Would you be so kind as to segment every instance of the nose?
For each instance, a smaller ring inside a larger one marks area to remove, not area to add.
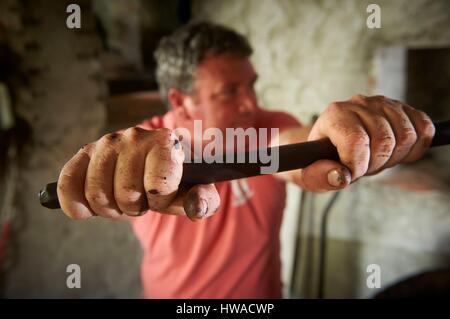
[[[242,93],[241,100],[239,106],[239,112],[242,113],[251,113],[255,111],[257,107],[257,100],[255,92],[252,90],[244,90],[246,91]]]

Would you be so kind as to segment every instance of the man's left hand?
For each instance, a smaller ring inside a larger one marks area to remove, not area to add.
[[[338,150],[341,163],[328,160],[321,160],[314,163],[302,170],[296,180],[303,188],[313,191],[323,191],[340,189],[345,187],[351,182],[365,175],[372,175],[400,163],[412,162],[422,157],[431,144],[435,131],[432,121],[425,113],[398,101],[381,96],[366,97],[360,94],[347,101],[333,103],[321,114],[311,130],[307,140],[315,140],[328,137]]]

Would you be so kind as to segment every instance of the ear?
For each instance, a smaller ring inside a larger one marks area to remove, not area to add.
[[[170,103],[174,112],[177,116],[178,117],[187,120],[191,119],[190,108],[191,110],[192,100],[191,96],[188,95],[175,88],[171,88],[168,93],[168,100]]]

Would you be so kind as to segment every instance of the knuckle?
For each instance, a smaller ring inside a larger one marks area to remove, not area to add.
[[[134,211],[141,209],[143,199],[143,192],[130,187],[119,187],[117,193],[115,196],[116,201],[119,207],[121,207],[125,212]]]
[[[370,140],[369,139],[368,135],[364,133],[361,131],[356,131],[358,132],[353,132],[348,134],[345,139],[345,143],[350,147],[356,148],[357,147],[369,147]]]
[[[182,147],[179,140],[173,131],[169,129],[160,129],[162,130],[157,130],[155,137],[155,141],[160,148],[163,149],[168,152],[177,151],[181,151]],[[175,152],[178,153],[180,152]],[[171,154],[174,155],[176,154]]]
[[[372,106],[391,107],[393,106],[393,104],[392,100],[387,97],[383,95],[375,95],[367,98],[367,102]]]
[[[359,102],[365,103],[368,98],[367,96],[361,94],[357,94],[353,96],[352,96],[350,100],[354,101]]]
[[[95,148],[96,143],[90,143],[88,144],[87,144],[81,147],[77,153],[77,154],[81,153],[88,154]],[[75,154],[74,158],[76,156]]]
[[[375,143],[375,147],[380,153],[385,154],[391,154],[396,144],[396,142],[394,136],[390,134],[386,133],[386,134],[381,135],[377,138]]]
[[[394,148],[396,144],[396,140],[392,129],[389,123],[383,116],[374,113],[373,117],[375,121],[376,125],[375,127],[376,131],[376,135],[374,137],[372,141],[371,141],[375,148],[384,153],[391,153]]]
[[[91,207],[94,206],[103,206],[107,205],[108,202],[107,197],[105,193],[99,190],[91,191],[88,190],[85,194],[86,199]]]
[[[100,138],[100,139],[98,142],[99,145],[107,146],[111,146],[117,144],[120,140],[120,133],[109,133]]]
[[[170,138],[171,134],[172,134],[172,130],[167,128],[161,128],[153,131],[157,137],[162,138]]]
[[[177,140],[174,133],[173,133],[171,129],[163,128],[153,131],[154,133],[153,137],[158,144],[163,147],[169,147],[173,145],[175,139]]]
[[[327,111],[330,112],[342,112],[345,108],[346,103],[342,102],[333,102],[328,106]]]
[[[401,118],[404,118],[405,116],[402,103],[396,100],[390,100],[386,102],[388,103],[384,103],[383,106],[384,107],[391,109],[393,112],[397,113],[397,116]]]
[[[136,141],[140,140],[146,131],[146,130],[143,129],[138,127],[129,127],[131,128],[127,128],[123,133],[124,137],[125,136],[132,141]]]
[[[397,137],[397,147],[402,148],[409,147],[413,145],[414,145],[417,140],[417,134],[414,129],[413,129],[409,127],[400,131]]]

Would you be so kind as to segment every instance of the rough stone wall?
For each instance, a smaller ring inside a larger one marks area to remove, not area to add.
[[[34,1],[2,0],[0,4],[0,20],[7,28],[14,47],[24,57],[24,69],[30,73],[30,83],[18,88],[17,112],[31,123],[34,133],[34,141],[22,159],[13,234],[13,245],[9,252],[10,261],[2,292],[5,297],[140,297],[138,270],[140,255],[138,244],[127,224],[94,219],[83,222],[74,222],[40,207],[35,196],[42,185],[55,179],[61,166],[80,146],[97,138],[104,122],[105,113],[103,102],[98,98],[105,94],[96,55],[91,49],[98,47],[98,39],[90,31],[93,22],[83,16],[83,29],[79,32],[65,28],[66,6],[71,1]],[[405,0],[391,1],[377,1],[382,7],[382,29],[369,30],[365,26],[367,1],[345,0],[332,1],[210,0],[194,0],[193,14],[199,18],[206,18],[232,26],[248,36],[255,48],[253,59],[260,74],[258,86],[262,104],[271,108],[280,108],[291,112],[306,122],[333,100],[345,99],[356,93],[373,93],[370,78],[373,57],[377,48],[397,44],[416,47],[429,46],[448,46],[450,42],[450,3],[446,1]],[[376,292],[365,287],[366,265],[376,263],[382,267],[382,286],[418,270],[448,264],[450,216],[449,195],[438,191],[414,193],[376,183],[374,179],[365,179],[344,191],[332,213],[330,221],[330,242],[326,297],[366,297]],[[289,280],[293,241],[298,207],[298,189],[291,187],[283,233],[284,280]],[[82,271],[82,289],[66,288],[66,265],[78,263]],[[323,207],[329,195],[318,195],[317,212]],[[317,235],[317,227],[313,227],[304,234]]]
[[[140,27],[140,20],[139,15],[142,10],[141,1],[137,0],[116,0],[113,2],[106,0],[92,0],[93,8],[99,18],[107,36],[107,45],[111,51],[120,56],[121,61],[135,72],[142,70],[141,38]]]
[[[367,29],[366,24],[367,17],[366,8],[371,1],[343,0],[332,1],[322,0],[262,0],[226,1],[214,0],[210,1],[196,0],[193,7],[194,18],[205,19],[231,26],[249,38],[255,50],[253,59],[260,76],[257,87],[262,104],[269,108],[282,108],[290,111],[307,122],[312,115],[323,110],[331,101],[345,99],[357,93],[371,93],[368,78],[371,68],[371,61],[377,47],[390,45],[427,46],[448,45],[450,40],[450,5],[448,1],[407,0],[395,1],[375,1],[380,5],[382,13],[382,29]]]
[[[333,1],[323,0],[247,0],[243,1],[195,0],[193,8],[195,19],[215,21],[232,27],[249,37],[255,51],[252,59],[260,76],[257,86],[261,104],[269,108],[284,109],[307,123],[313,115],[321,112],[331,101],[346,99],[357,93],[366,94],[380,93],[373,78],[373,62],[378,49],[397,45],[417,48],[450,46],[450,2],[420,0],[376,1],[381,7],[381,29],[370,29],[366,28],[366,6],[374,1],[342,0]],[[403,190],[376,182],[383,176],[363,180],[353,185],[342,193],[330,217],[330,246],[327,269],[325,297],[368,297],[377,292],[366,287],[367,265],[374,263],[381,265],[382,288],[400,278],[418,271],[449,264],[450,208],[448,192],[432,191],[417,193]],[[287,283],[290,279],[295,229],[297,219],[299,196],[296,187],[289,187],[289,199],[282,231],[283,280]],[[319,218],[316,214],[313,224],[305,233],[317,237]],[[318,195],[316,213],[320,212],[330,195]],[[311,298],[314,294],[300,295]]]
[[[43,0],[25,1],[6,0],[0,2],[1,22],[5,27],[12,46],[22,59],[22,68],[26,75],[25,81],[13,89],[17,97],[16,112],[30,124],[33,131],[33,138],[19,162],[20,174],[18,184],[11,242],[8,252],[8,264],[2,287],[3,297],[26,298],[113,297],[111,298],[140,297],[139,266],[140,250],[128,224],[94,219],[82,222],[73,222],[60,213],[40,207],[37,196],[38,192],[46,183],[56,180],[61,167],[81,146],[96,139],[105,123],[104,99],[107,95],[105,81],[102,76],[98,59],[101,47],[88,1],[75,1],[82,6],[82,28],[76,31],[66,28],[66,7],[72,1],[47,1]],[[81,289],[68,289],[66,285],[66,267],[70,264],[78,264],[81,268]]]

